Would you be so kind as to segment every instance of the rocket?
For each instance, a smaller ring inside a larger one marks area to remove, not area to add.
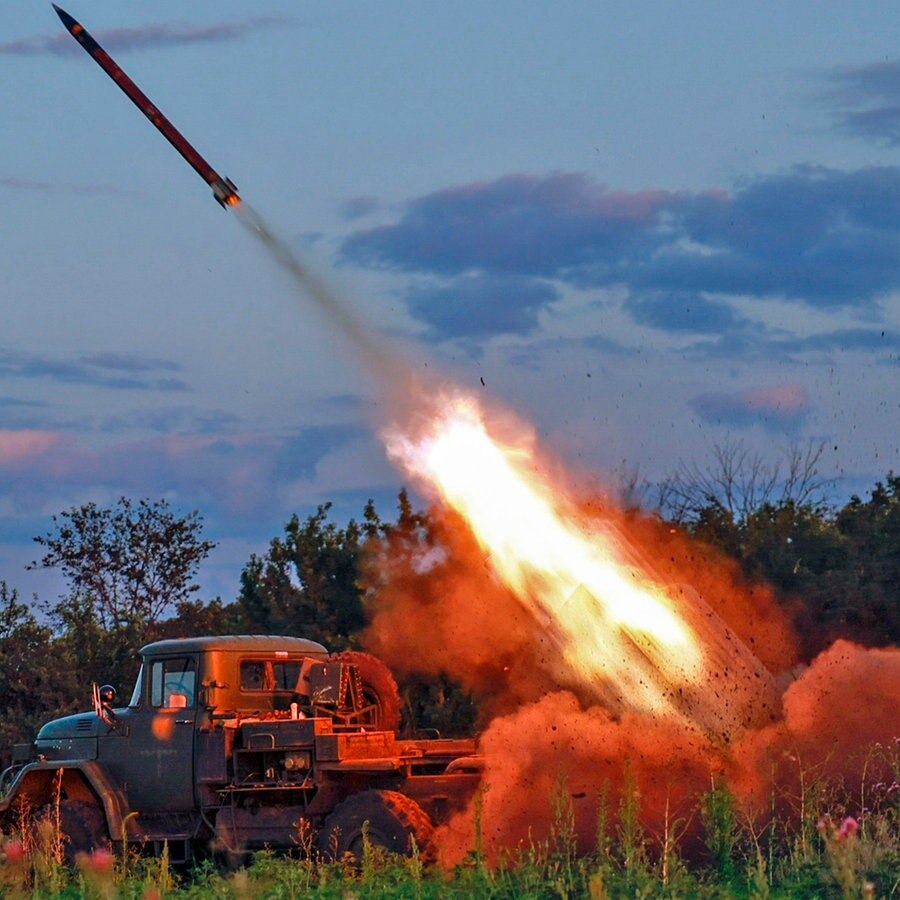
[[[239,204],[241,200],[232,181],[219,175],[174,126],[151,102],[147,97],[79,22],[54,3],[53,7],[68,31],[184,158],[211,188],[215,198],[223,208]]]

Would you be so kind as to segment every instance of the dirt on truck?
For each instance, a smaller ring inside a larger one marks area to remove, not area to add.
[[[172,860],[185,862],[208,851],[233,863],[254,849],[316,849],[328,859],[362,851],[364,830],[372,843],[403,854],[416,850],[426,858],[433,852],[432,829],[467,802],[479,783],[481,762],[474,739],[399,739],[400,703],[395,681],[383,662],[355,650],[331,655],[322,644],[293,636],[221,636],[158,641],[141,648],[141,668],[128,706],[117,706],[112,687],[94,688],[94,710],[47,722],[32,743],[14,747],[13,764],[0,775],[0,825],[6,831],[32,819],[51,816],[63,833],[66,856],[125,843],[157,854],[166,846]]]

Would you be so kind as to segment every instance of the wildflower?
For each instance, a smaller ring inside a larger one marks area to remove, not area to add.
[[[90,855],[85,857],[83,868],[100,874],[111,871],[114,865],[114,858],[111,852],[105,849],[95,849]]]
[[[12,863],[17,863],[24,859],[26,855],[25,846],[21,840],[12,839],[7,841],[3,849],[6,861]]]
[[[836,835],[838,840],[845,840],[855,836],[859,829],[859,824],[857,820],[849,816],[844,819]]]

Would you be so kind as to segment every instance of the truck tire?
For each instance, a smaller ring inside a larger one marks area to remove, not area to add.
[[[369,790],[351,796],[336,806],[325,822],[317,837],[317,848],[325,860],[340,860],[346,853],[362,860],[364,849],[364,825],[371,844],[402,855],[412,856],[413,839],[419,856],[427,862],[434,861],[433,826],[427,813],[412,799],[395,791],[381,790]]]
[[[360,651],[345,651],[331,655],[330,660],[355,666],[359,672],[362,684],[362,693],[365,704],[372,707],[370,721],[363,721],[362,724],[380,731],[397,732],[400,726],[401,714],[401,701],[396,681],[387,666],[378,658]]]
[[[63,855],[66,863],[71,866],[75,864],[76,858],[81,853],[90,853],[96,850],[109,849],[110,843],[104,815],[96,803],[81,800],[65,799],[59,803],[59,826],[63,842]],[[50,810],[50,816],[54,816],[54,811]]]

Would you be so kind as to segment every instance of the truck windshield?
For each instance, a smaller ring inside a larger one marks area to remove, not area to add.
[[[138,707],[140,704],[142,688],[143,663],[138,673],[133,692],[129,703],[129,707]]]

